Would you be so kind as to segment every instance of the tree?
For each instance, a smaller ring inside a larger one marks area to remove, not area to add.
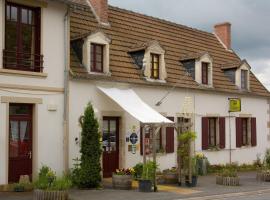
[[[82,129],[81,136],[82,134],[81,141],[81,150],[80,148],[81,156],[81,161],[79,166],[79,170],[77,173],[79,177],[78,177],[77,183],[80,188],[95,188],[99,186],[101,181],[101,173],[100,175],[101,169],[100,160],[102,151],[101,148],[99,126],[97,119],[95,117],[93,108],[91,103],[88,103],[86,109],[85,107],[84,115],[80,117],[80,122]]]

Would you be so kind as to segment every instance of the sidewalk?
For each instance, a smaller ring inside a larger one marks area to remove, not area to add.
[[[270,182],[256,182],[256,172],[248,172],[244,173],[240,173],[241,186],[237,187],[232,187],[216,185],[214,175],[211,176],[199,177],[198,182],[198,186],[194,188],[180,187],[176,185],[158,185],[159,192],[155,193],[142,193],[137,191],[137,188],[130,191],[118,190],[112,190],[109,181],[105,185],[105,189],[95,190],[73,190],[69,193],[72,200],[87,200],[91,199],[104,200],[120,200],[124,199],[133,200],[141,200],[145,199],[154,200],[171,200],[191,198],[196,199],[206,199],[210,196],[216,195],[214,199],[221,196],[227,196],[222,194],[237,195],[232,193],[238,193],[237,196],[243,194],[256,194],[260,191],[265,192],[270,192]],[[0,193],[0,200],[32,200],[32,193]]]

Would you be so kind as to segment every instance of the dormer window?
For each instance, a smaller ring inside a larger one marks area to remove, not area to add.
[[[247,81],[248,77],[248,70],[241,70],[241,89],[246,90],[248,89],[248,79]]]
[[[202,63],[202,84],[208,85],[208,67],[209,63],[203,62]]]
[[[166,82],[167,74],[165,64],[165,51],[156,40],[144,43],[136,44],[129,50],[129,52],[134,61],[134,63],[138,68],[142,70],[142,76],[146,81],[155,82],[159,82],[164,83]]]
[[[249,64],[248,64],[246,60],[242,60],[244,61],[233,63],[227,63],[221,66],[221,69],[224,70],[225,75],[229,78],[229,80],[233,83],[241,90],[249,90],[250,84],[249,85],[250,68],[251,68]]]
[[[105,75],[110,75],[109,64],[109,45],[111,41],[110,40],[103,32],[96,32],[84,38],[82,52],[82,63],[83,65],[87,70],[90,74]],[[78,47],[77,50],[81,50]],[[77,45],[72,45],[75,46]]]
[[[213,61],[210,55],[206,52],[200,52],[198,53],[188,54],[182,57],[180,60],[183,65],[183,66],[189,74],[197,83],[207,87],[212,87],[213,85],[212,77],[213,77],[212,73],[213,69],[212,65]]]
[[[160,71],[159,66],[159,57],[161,57],[157,54],[151,54],[151,78],[154,79],[159,79],[159,69]]]
[[[94,72],[98,72],[102,73],[103,71],[103,57],[104,57],[103,53],[104,53],[103,49],[103,45],[92,43],[91,46],[91,71]]]

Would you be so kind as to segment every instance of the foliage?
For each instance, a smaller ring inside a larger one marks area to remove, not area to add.
[[[264,166],[269,169],[270,169],[270,149],[267,149],[265,154],[264,161]]]
[[[258,165],[257,161],[253,161],[255,162],[252,164],[243,164],[239,165],[235,163],[232,163],[232,167],[233,165],[237,171],[240,172],[253,171],[258,169]],[[209,165],[208,168],[208,173],[217,173],[221,171],[225,166],[226,168],[226,165]]]
[[[143,166],[143,171],[141,179],[144,180],[151,180],[151,182],[154,178],[154,174],[158,167],[156,163],[152,161],[147,161]]]
[[[65,175],[59,178],[56,177],[56,173],[47,166],[42,166],[42,167],[39,172],[39,176],[37,181],[35,181],[34,186],[36,189],[47,190],[56,190],[60,191],[69,189],[71,186],[71,181],[69,177]]]
[[[163,170],[163,173],[177,173],[177,168],[175,167],[171,167],[173,168]]]
[[[178,154],[182,161],[183,167],[183,169],[184,173],[189,174],[189,171],[192,170],[192,173],[195,172],[195,166],[196,162],[192,161],[190,164],[190,159],[192,159],[190,156],[190,151],[191,147],[190,147],[192,140],[193,142],[196,138],[196,133],[194,132],[188,131],[179,135],[178,138],[180,145],[179,144]]]
[[[219,176],[226,177],[238,177],[237,172],[237,168],[233,165],[226,165],[226,166],[222,168],[220,172],[218,174]]]
[[[133,167],[134,171],[134,174],[133,175],[135,179],[138,179],[142,177],[143,169],[143,163],[139,163],[137,164]]]
[[[73,183],[80,188],[95,188],[99,186],[101,181],[101,173],[100,175],[101,170],[100,159],[102,151],[100,141],[101,135],[99,131],[99,125],[97,120],[95,117],[93,108],[91,104],[92,103],[88,103],[83,116],[80,117],[80,124],[82,128],[82,132],[81,133],[82,137],[81,144],[81,157],[75,165],[75,169],[73,169],[72,173],[72,177]]]
[[[129,168],[125,169],[123,168],[121,169],[116,169],[116,170],[115,174],[118,175],[133,175],[134,173],[134,169],[133,168]]]

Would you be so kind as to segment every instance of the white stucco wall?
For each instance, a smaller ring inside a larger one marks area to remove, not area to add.
[[[41,51],[44,56],[44,72],[48,74],[46,78],[13,75],[0,73],[0,99],[4,96],[14,97],[35,98],[41,98],[44,103],[35,105],[36,116],[35,117],[36,121],[34,126],[38,127],[33,132],[34,141],[33,148],[37,147],[33,152],[33,162],[34,164],[33,173],[36,174],[39,168],[44,164],[49,166],[61,176],[63,169],[63,107],[64,97],[63,92],[59,91],[59,90],[64,88],[64,18],[67,8],[64,4],[51,1],[48,1],[47,7],[42,7],[41,22]],[[8,179],[8,154],[7,107],[6,103],[0,102],[0,184],[6,184]],[[2,60],[2,51],[4,48],[4,1],[0,0],[0,69],[3,69]],[[43,91],[27,90],[20,90],[12,88],[8,88],[10,84],[13,87],[24,85],[43,88]],[[48,108],[49,104],[57,107],[56,111],[49,111]],[[50,89],[56,89],[56,91],[49,92]],[[1,87],[2,84],[6,87]]]
[[[30,85],[52,87],[63,87],[64,79],[64,28],[64,17],[66,13],[67,7],[63,4],[50,1],[46,7],[41,8],[41,52],[44,56],[44,70],[43,72],[49,75],[45,78],[31,78],[23,76],[6,75],[0,73],[0,79],[2,84],[6,83],[7,84]],[[1,51],[0,56],[0,69],[4,68],[3,67],[2,62],[2,51],[4,48],[4,26],[5,28],[4,19],[4,10],[4,1],[2,0],[0,2],[0,47]]]
[[[120,136],[124,140],[126,134],[131,133],[132,126],[135,125],[139,134],[139,122],[131,116],[123,111],[119,106],[99,91],[96,87],[101,85],[111,87],[125,87],[132,88],[146,103],[159,112],[167,115],[176,117],[181,111],[185,96],[191,96],[195,101],[195,110],[196,114],[194,127],[197,134],[197,138],[195,142],[195,150],[201,152],[201,117],[208,115],[217,115],[226,117],[226,149],[217,152],[203,151],[208,158],[211,164],[220,164],[229,162],[229,128],[228,113],[228,97],[237,97],[237,95],[219,94],[181,89],[175,89],[158,108],[155,104],[163,97],[167,90],[163,88],[146,87],[125,85],[110,83],[75,81],[71,81],[70,88],[71,107],[70,114],[70,164],[72,167],[72,158],[78,156],[79,146],[74,147],[74,139],[80,135],[80,129],[76,125],[79,116],[83,113],[83,109],[87,102],[91,101],[96,110],[98,110],[99,119],[102,120],[102,114],[106,111],[124,112],[122,120],[125,125]],[[235,118],[231,118],[232,152],[232,161],[240,163],[250,163],[255,160],[257,154],[263,154],[270,143],[267,139],[267,121],[268,117],[267,112],[268,105],[266,99],[262,98],[239,96],[242,100],[242,113],[231,114],[234,116],[239,116],[239,114],[250,114],[257,119],[257,146],[238,149],[235,146]],[[142,160],[139,149],[135,155],[128,151],[128,144],[125,142],[125,152],[119,152],[124,155],[123,167],[131,167]],[[176,166],[176,153],[157,156],[160,169],[164,169]],[[176,132],[175,137],[176,140]]]

